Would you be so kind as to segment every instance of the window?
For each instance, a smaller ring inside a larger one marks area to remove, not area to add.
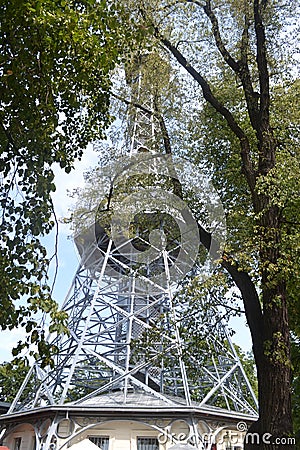
[[[105,436],[89,436],[88,439],[93,443],[103,450],[109,450],[109,437]]]
[[[21,444],[22,438],[20,437],[18,437],[14,439],[14,445],[13,449],[16,450],[20,450],[21,448]]]
[[[159,444],[157,439],[156,438],[148,437],[138,437],[137,440],[137,450],[159,450]]]

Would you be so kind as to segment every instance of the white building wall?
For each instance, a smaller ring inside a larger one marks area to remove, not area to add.
[[[60,437],[57,438],[56,446],[53,446],[53,450],[71,450],[72,445],[80,442],[92,436],[104,436],[109,437],[109,450],[137,450],[137,437],[149,437],[158,438],[159,442],[159,450],[167,450],[174,445],[171,441],[166,438],[157,430],[150,426],[137,421],[121,420],[115,420],[93,426],[89,426],[84,432],[78,432],[81,428],[77,428],[75,423],[75,429],[71,431],[72,435],[73,431],[76,436],[72,439],[66,439],[70,434],[70,430],[67,421],[63,420],[60,425],[59,430]],[[33,426],[29,424],[24,424],[13,430],[3,443],[11,450],[42,450],[42,448],[38,449],[35,448],[35,432]],[[231,429],[225,428],[220,430],[215,436],[217,444],[217,450],[226,450],[227,446],[224,437],[226,433],[235,438],[231,444],[232,450],[243,450],[242,442],[244,433],[237,432],[234,428]],[[184,442],[184,437],[189,434],[189,428],[186,422],[182,420],[175,420],[171,425],[169,421],[161,421],[161,427],[166,427],[165,429],[169,434],[174,436],[182,442]],[[21,446],[17,448],[16,444],[18,438],[21,438]]]

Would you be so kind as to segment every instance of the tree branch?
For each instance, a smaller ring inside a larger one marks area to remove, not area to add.
[[[224,117],[228,125],[238,139],[240,143],[242,163],[243,165],[243,171],[247,179],[252,195],[255,195],[255,188],[256,176],[250,156],[250,143],[245,133],[235,120],[231,112],[214,96],[208,83],[194,67],[190,65],[181,52],[168,40],[165,37],[161,36],[158,30],[156,30],[156,35],[164,45],[173,55],[179,63],[194,79],[201,87],[202,89],[204,99],[220,114]]]
[[[55,257],[55,269],[52,283],[50,291],[51,296],[52,296],[57,278],[59,265],[58,254],[58,249],[59,229],[59,224],[53,203],[51,205],[54,218],[55,222],[55,227],[56,231],[55,232],[55,236],[54,253],[49,260],[49,264],[48,269],[49,271],[50,263]]]
[[[247,321],[251,333],[254,351],[254,354],[261,356],[261,350],[263,347],[263,313],[256,288],[249,274],[239,269],[237,262],[223,254],[221,258],[221,264],[230,275],[241,293],[243,301]],[[218,243],[214,242],[211,233],[207,232],[199,223],[198,225],[200,236],[200,241],[209,252],[212,253],[212,248],[219,248]]]
[[[115,98],[125,103],[126,105],[131,106],[138,108],[144,112],[144,113],[152,115],[153,113],[153,111],[145,107],[139,103],[128,100],[111,91],[110,90],[110,94]]]
[[[261,355],[261,350],[263,347],[263,314],[258,294],[255,286],[250,277],[246,272],[238,270],[238,267],[234,261],[230,262],[223,254],[221,265],[228,271],[242,295],[246,318],[248,323],[252,339],[255,355]]]
[[[243,301],[247,322],[249,326],[252,337],[253,347],[255,348],[254,355],[260,355],[261,353],[260,349],[263,348],[263,338],[262,334],[263,328],[263,314],[258,294],[255,286],[250,276],[246,272],[239,270],[237,262],[229,260],[224,253],[221,259],[221,264],[231,276],[241,293]],[[219,243],[213,239],[211,233],[207,232],[198,222],[199,237],[202,244],[213,257],[218,257],[220,248]],[[167,146],[165,146],[166,153],[172,154],[172,150],[167,129],[163,118],[156,107],[157,111],[157,116],[160,116],[160,123],[167,140]],[[175,187],[177,188],[176,194],[183,200],[183,195],[182,186],[176,174],[174,174],[173,182]]]
[[[262,124],[263,128],[268,127],[269,123],[269,111],[270,103],[269,82],[269,78],[267,58],[266,51],[266,40],[265,31],[262,18],[260,0],[254,0],[253,7],[254,5],[254,16],[256,37],[257,53],[257,63],[259,76],[260,92],[260,120]]]
[[[265,30],[262,17],[262,9],[265,5],[265,2],[258,0],[254,0],[253,4],[254,8],[254,16],[256,39],[256,43],[257,53],[256,57],[259,76],[260,94],[259,123],[259,127],[257,131],[259,155],[258,171],[265,176],[275,165],[275,152],[277,143],[270,125],[270,96],[269,77],[267,56],[266,47],[266,41]]]
[[[230,68],[234,71],[241,81],[245,97],[250,120],[251,123],[256,131],[258,127],[258,94],[254,91],[249,68],[247,55],[249,22],[246,13],[245,16],[245,26],[243,32],[241,46],[241,58],[239,61],[235,61],[234,59],[226,48],[221,36],[218,20],[211,7],[211,1],[207,0],[203,9],[212,24],[212,30],[216,45],[223,58]]]
[[[157,99],[154,99],[154,112],[156,117],[159,122],[160,129],[161,131],[164,144],[164,147],[166,154],[172,155],[172,150],[171,143],[168,131],[163,117],[159,110],[158,104],[157,103]],[[183,192],[181,183],[177,174],[174,166],[173,165],[169,168],[170,172],[170,175],[172,179],[173,189],[173,193],[180,198],[183,199]]]
[[[211,7],[211,1],[207,0],[205,5],[202,7],[205,13],[209,19],[212,25],[212,30],[216,45],[220,53],[228,65],[232,68],[235,73],[239,74],[240,68],[238,62],[234,60],[234,59],[226,48],[224,43],[221,37],[219,25],[217,18],[213,11]]]

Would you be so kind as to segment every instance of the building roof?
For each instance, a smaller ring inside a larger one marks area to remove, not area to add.
[[[26,420],[33,416],[46,417],[59,413],[64,414],[68,413],[78,416],[101,417],[105,420],[118,419],[122,419],[148,417],[164,418],[169,417],[184,417],[190,414],[196,415],[200,418],[210,419],[229,419],[235,421],[242,420],[250,424],[257,419],[257,416],[251,415],[244,413],[230,411],[222,408],[205,405],[201,407],[196,404],[187,405],[182,403],[183,399],[179,397],[167,396],[163,401],[163,396],[159,397],[143,392],[127,393],[126,404],[124,401],[124,391],[117,391],[112,393],[99,395],[85,400],[59,405],[52,405],[30,409],[26,411],[14,412],[0,417],[0,422],[12,422],[16,420]]]
[[[73,402],[77,405],[86,406],[96,406],[101,407],[106,406],[125,407],[127,406],[132,407],[136,406],[153,407],[167,406],[186,405],[185,399],[178,397],[165,396],[161,395],[158,396],[149,394],[142,391],[139,392],[127,393],[125,400],[125,395],[123,391],[117,391],[112,393],[104,394],[90,398],[86,400],[78,402]]]

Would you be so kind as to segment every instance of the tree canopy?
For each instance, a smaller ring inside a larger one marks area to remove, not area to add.
[[[0,139],[1,149],[0,160],[1,182],[1,253],[0,260],[1,292],[0,296],[1,310],[0,325],[2,329],[24,326],[29,336],[29,342],[38,344],[38,352],[45,355],[45,363],[51,362],[46,342],[35,318],[35,313],[51,313],[50,331],[66,332],[66,318],[52,299],[47,273],[49,260],[39,238],[51,230],[56,219],[52,203],[51,194],[55,189],[53,168],[56,163],[67,173],[71,172],[73,162],[80,157],[86,146],[95,136],[102,138],[110,120],[109,106],[110,74],[129,48],[139,39],[139,33],[132,34],[133,26],[124,9],[114,1],[64,1],[58,2],[49,0],[21,2],[13,0],[0,4],[1,24]]]

